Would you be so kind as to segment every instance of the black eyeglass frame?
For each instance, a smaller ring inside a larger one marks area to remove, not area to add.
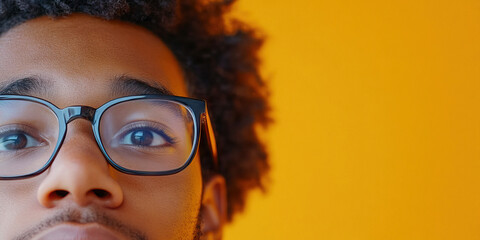
[[[11,180],[29,178],[41,174],[50,167],[54,160],[65,139],[68,123],[79,118],[85,119],[91,122],[94,136],[98,146],[109,164],[114,168],[120,172],[133,175],[154,176],[172,175],[182,171],[192,162],[198,151],[199,143],[203,133],[204,138],[208,143],[210,152],[214,167],[218,167],[216,144],[214,134],[208,113],[206,101],[202,100],[184,97],[168,95],[138,95],[121,97],[108,101],[98,108],[81,105],[70,106],[62,109],[47,100],[35,97],[22,95],[0,95],[0,102],[3,100],[20,100],[29,101],[41,104],[47,107],[56,115],[59,124],[59,133],[57,143],[51,156],[42,168],[32,173],[16,176],[0,176],[0,180]],[[181,104],[190,112],[194,119],[194,139],[191,152],[186,162],[181,166],[175,169],[166,171],[153,171],[155,172],[146,171],[130,170],[119,165],[110,158],[100,138],[99,127],[100,120],[104,112],[111,107],[121,103],[141,99],[156,99],[172,101]]]

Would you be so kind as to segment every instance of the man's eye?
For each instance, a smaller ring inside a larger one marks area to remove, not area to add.
[[[42,143],[33,137],[26,133],[21,131],[11,131],[1,134],[0,135],[0,151],[16,151],[28,148],[40,146],[42,145]]]
[[[125,145],[129,145],[143,147],[156,147],[169,145],[173,143],[172,138],[170,137],[162,131],[158,129],[154,129],[146,127],[141,128],[130,129],[130,131],[123,135],[119,142],[120,144]]]

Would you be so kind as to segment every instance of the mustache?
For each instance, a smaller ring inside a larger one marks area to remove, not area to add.
[[[129,239],[134,240],[148,240],[144,233],[132,227],[127,225],[103,212],[90,208],[82,210],[67,208],[40,222],[30,229],[13,239],[16,240],[29,240],[31,239],[40,233],[54,226],[65,223],[77,223],[82,224],[95,223],[100,224],[110,229],[120,233]]]

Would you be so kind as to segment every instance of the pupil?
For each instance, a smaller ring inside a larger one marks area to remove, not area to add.
[[[133,132],[131,136],[131,142],[136,145],[140,145],[147,146],[151,145],[151,144],[153,140],[153,134],[149,131],[143,130],[139,130],[134,132]]]
[[[13,134],[15,135],[11,135],[4,138],[2,142],[6,143],[4,144],[5,148],[11,150],[21,149],[25,147],[27,144],[27,137],[23,134]]]

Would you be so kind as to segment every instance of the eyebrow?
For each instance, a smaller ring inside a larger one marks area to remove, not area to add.
[[[147,81],[131,77],[126,75],[122,75],[114,78],[111,89],[114,96],[125,95],[153,94],[164,95],[172,95],[174,94],[162,85],[156,84],[154,86],[150,85]]]
[[[125,75],[114,77],[111,86],[111,93],[113,96],[126,95],[152,94],[165,95],[174,95],[168,89],[161,85],[155,84],[155,86],[150,85],[146,80],[142,80]],[[0,95],[32,95],[36,94],[43,95],[47,95],[51,87],[52,83],[37,76],[32,76],[15,80],[5,84],[0,84]]]
[[[30,76],[32,77],[27,77],[12,81],[6,84],[0,84],[0,95],[29,95],[35,93],[45,95],[50,84],[50,82],[35,76]]]

